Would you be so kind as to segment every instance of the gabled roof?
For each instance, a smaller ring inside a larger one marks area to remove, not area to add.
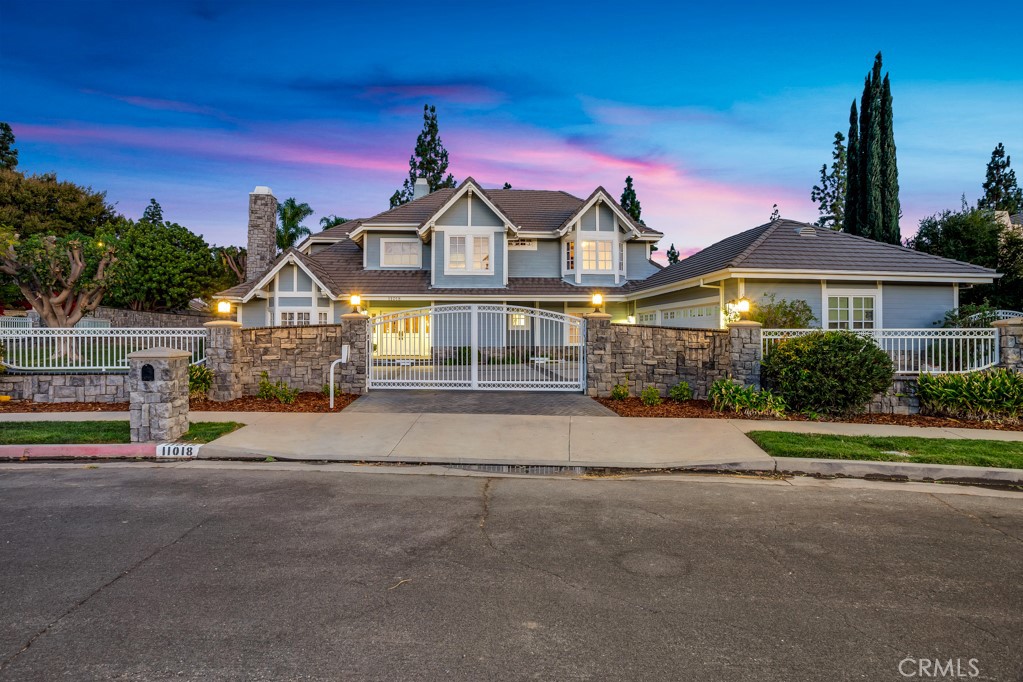
[[[726,238],[675,264],[671,265],[643,280],[628,285],[630,291],[643,291],[695,279],[725,270],[820,272],[886,273],[892,275],[940,275],[953,280],[957,278],[998,277],[994,270],[910,249],[791,220],[779,219]]]
[[[575,212],[563,221],[558,227],[559,232],[565,231],[571,223],[580,218],[586,209],[587,210],[593,200],[599,196],[605,200],[611,205],[614,212],[630,227],[636,232],[642,234],[650,234],[659,236],[663,236],[662,233],[658,232],[631,218],[620,205],[602,186],[598,186],[587,199],[581,202]]]
[[[246,302],[257,290],[265,286],[272,276],[288,263],[294,263],[308,274],[319,287],[331,295],[337,290],[337,286],[322,262],[310,255],[302,253],[296,247],[291,247],[280,254],[259,279],[239,285],[215,295],[224,298],[239,298]]]

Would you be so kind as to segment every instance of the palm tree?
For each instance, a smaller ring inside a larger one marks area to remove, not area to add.
[[[350,219],[331,214],[333,215],[324,216],[320,220],[321,230],[325,230],[335,226],[340,225],[349,221]]]
[[[279,204],[278,209],[279,224],[277,230],[277,248],[282,251],[292,247],[302,238],[311,235],[311,229],[302,225],[302,221],[312,215],[313,211],[307,203],[297,203],[295,198],[291,197]]]

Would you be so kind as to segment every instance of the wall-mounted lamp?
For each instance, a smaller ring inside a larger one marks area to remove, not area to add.
[[[603,304],[603,295],[600,293],[594,293],[592,296],[591,301],[594,306],[594,313],[600,313],[600,308]]]
[[[350,295],[349,301],[352,307],[352,313],[360,313],[361,296],[357,294]]]
[[[636,317],[633,315],[628,315],[627,318],[627,323],[630,324],[635,324],[636,322]]]
[[[229,314],[231,311],[231,302],[224,300],[222,300],[217,303],[217,313],[222,314]]]

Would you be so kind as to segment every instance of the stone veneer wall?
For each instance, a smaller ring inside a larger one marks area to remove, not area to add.
[[[875,414],[911,415],[920,413],[920,400],[917,394],[918,380],[915,376],[904,376],[896,375],[890,388],[883,393],[877,394],[866,407],[865,412]]]
[[[261,277],[277,255],[276,231],[277,227],[277,200],[268,187],[258,187],[249,196],[249,212],[246,260],[246,282]]]
[[[202,327],[205,323],[215,319],[214,314],[198,312],[157,312],[137,311],[101,306],[95,310],[92,316],[96,318],[110,321],[112,328],[193,328]]]
[[[7,395],[17,400],[30,400],[42,403],[95,402],[108,403],[129,401],[126,373],[76,374],[20,374],[0,373],[0,395]]]
[[[664,396],[669,388],[684,380],[689,384],[695,398],[706,398],[711,384],[718,379],[728,375],[745,384],[759,386],[761,345],[759,324],[744,323],[722,330],[684,329],[611,323],[606,315],[588,315],[587,320],[587,394],[591,396],[608,396],[614,384],[627,383],[633,396],[653,385]]]

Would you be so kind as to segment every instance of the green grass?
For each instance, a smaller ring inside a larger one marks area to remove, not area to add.
[[[1023,442],[1011,442],[965,439],[939,439],[912,437],[843,436],[765,431],[756,431],[746,434],[771,456],[873,461],[902,462],[994,467],[1023,469]]]
[[[81,422],[4,422],[0,428],[0,445],[17,444],[117,444],[130,442],[129,421],[83,421]],[[201,422],[192,424],[189,430],[180,440],[191,443],[207,443],[235,430],[244,425],[236,422]]]

